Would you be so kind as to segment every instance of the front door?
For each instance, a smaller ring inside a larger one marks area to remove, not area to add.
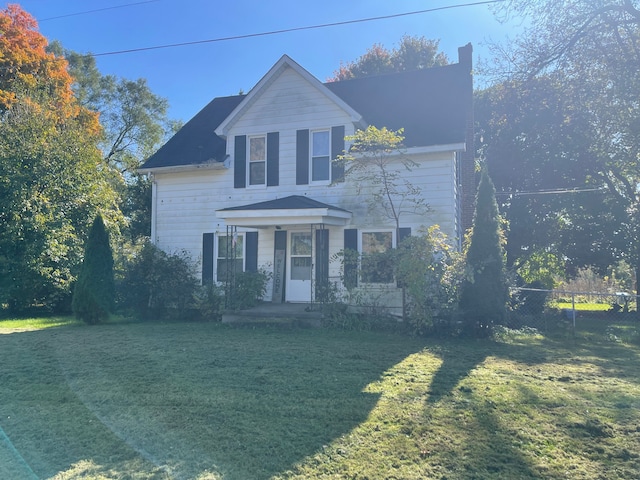
[[[310,231],[293,231],[289,233],[289,242],[287,267],[286,300],[290,302],[311,302],[312,255],[312,235]]]

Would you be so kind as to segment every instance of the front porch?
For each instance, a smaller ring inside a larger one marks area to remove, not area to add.
[[[325,297],[329,280],[330,257],[338,251],[341,245],[341,232],[353,216],[350,212],[339,207],[314,200],[303,195],[293,195],[287,197],[246,205],[216,210],[217,217],[223,219],[226,225],[226,238],[236,239],[240,234],[246,237],[246,252],[245,271],[256,271],[260,268],[267,270],[272,276],[264,299],[276,303],[307,304],[320,301]],[[226,295],[233,295],[233,270],[227,273]],[[236,264],[235,249],[231,248],[223,256],[231,261],[227,265]],[[333,249],[329,246],[331,234]]]
[[[257,306],[249,309],[234,311],[229,311],[222,314],[222,323],[242,325],[252,324],[269,325],[297,326],[312,327],[321,327],[323,316],[322,312],[316,310],[312,310],[312,307],[318,308],[319,304],[301,303],[283,303],[263,302]]]

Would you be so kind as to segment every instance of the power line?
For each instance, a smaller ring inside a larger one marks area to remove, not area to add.
[[[587,188],[557,189],[530,191],[501,192],[496,192],[496,196],[523,196],[546,195],[575,193],[603,191],[603,188],[597,187],[599,188]]]
[[[274,35],[293,32],[362,23],[416,15],[457,8],[500,3],[506,0],[487,0],[485,1],[452,5],[402,13],[337,22],[298,27],[248,34],[211,39],[178,43],[168,44],[99,53],[86,55],[96,57],[101,56],[116,55],[146,51],[178,47],[201,44],[243,39]]]
[[[51,17],[41,19],[37,19],[39,23],[47,21],[52,20],[70,17],[105,11],[110,10],[123,8],[133,6],[144,4],[153,3],[161,0],[147,0],[115,6],[85,11],[67,14]]]

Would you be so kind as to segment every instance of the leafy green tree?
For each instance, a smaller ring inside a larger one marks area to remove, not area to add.
[[[463,282],[461,288],[460,307],[463,314],[467,333],[483,337],[490,336],[494,324],[503,322],[506,314],[506,304],[508,297],[508,292],[505,275],[504,252],[502,245],[501,222],[495,197],[495,189],[486,169],[483,169],[478,189],[473,226],[466,254],[466,269],[467,277]]]
[[[145,159],[154,152],[174,129],[167,115],[168,104],[167,100],[153,93],[144,79],[130,80],[110,75],[102,75],[97,68],[95,57],[64,49],[61,44],[54,42],[47,49],[67,59],[69,66],[69,71],[73,79],[72,87],[76,97],[83,106],[100,114],[100,121],[104,131],[100,145],[105,163],[122,174],[133,174]]]
[[[108,234],[105,228],[102,217],[98,214],[93,223],[86,244],[82,266],[73,292],[72,308],[76,317],[89,324],[96,324],[107,320],[114,307],[115,292],[114,277],[114,262]]]
[[[380,44],[375,44],[363,55],[356,60],[341,65],[329,81],[341,81],[356,78],[398,72],[415,70],[449,64],[448,59],[444,53],[438,52],[439,46],[439,40],[430,40],[423,37],[405,35],[397,48],[390,51]]]
[[[560,76],[550,74],[525,81],[504,82],[476,94],[476,118],[479,124],[480,150],[482,161],[487,165],[498,192],[497,198],[500,210],[509,222],[507,237],[507,264],[510,268],[525,261],[533,251],[550,251],[567,259],[567,265],[573,270],[586,265],[596,265],[604,271],[612,259],[620,255],[625,246],[620,237],[611,235],[624,220],[627,214],[614,199],[607,196],[593,176],[597,171],[595,158],[587,148],[591,141],[591,114],[575,107],[570,88],[565,85]]]
[[[524,282],[526,286],[530,286],[535,283],[539,286],[534,288],[539,288],[551,290],[557,286],[565,276],[564,266],[561,260],[557,256],[552,253],[544,251],[536,251],[531,254],[521,263],[517,267],[517,272]]]
[[[0,304],[7,305],[13,311],[22,311],[35,305],[53,309],[66,309],[70,308],[71,286],[80,267],[84,240],[91,221],[100,210],[109,216],[109,223],[116,231],[122,219],[117,206],[117,195],[113,188],[112,172],[102,167],[100,155],[97,145],[101,132],[96,114],[79,105],[73,94],[65,60],[45,51],[46,39],[38,32],[35,20],[15,5],[0,12],[2,55],[0,59],[2,97],[5,101],[0,111]]]
[[[100,121],[104,132],[99,144],[105,165],[114,170],[117,189],[121,198],[120,207],[129,222],[126,232],[131,240],[150,234],[151,183],[145,177],[138,174],[137,169],[166,139],[168,135],[175,132],[179,127],[178,123],[169,119],[167,114],[168,104],[167,100],[153,93],[144,79],[130,80],[109,75],[102,75],[97,68],[95,57],[64,49],[58,42],[49,46],[49,50],[68,59],[70,72],[74,80],[73,90],[80,103],[84,106],[100,113]]]
[[[606,204],[623,214],[612,228],[601,226],[601,230],[607,234],[606,245],[599,245],[596,239],[584,249],[593,250],[614,246],[619,249],[620,257],[635,265],[636,274],[640,273],[640,165],[640,143],[639,139],[640,107],[637,100],[640,94],[640,10],[636,2],[629,0],[568,0],[561,2],[550,0],[508,0],[497,5],[497,13],[507,19],[516,16],[525,17],[530,24],[523,35],[515,41],[503,57],[503,62],[495,62],[499,70],[511,72],[509,79],[524,82],[542,75],[552,74],[562,82],[569,100],[576,111],[587,117],[587,138],[582,146],[588,184],[603,188],[602,201],[584,205],[585,211]],[[588,211],[580,218],[598,223],[597,217]],[[616,258],[615,251],[610,251],[610,258]]]
[[[419,165],[403,153],[403,130],[392,131],[384,127],[380,129],[370,126],[363,130],[359,130],[352,136],[345,137],[347,141],[352,142],[349,152],[339,157],[338,161],[345,165],[345,176],[354,182],[358,194],[365,193],[365,201],[371,213],[379,214],[393,221],[398,236],[401,216],[408,213],[423,214],[429,210],[420,189],[409,180],[411,170]]]

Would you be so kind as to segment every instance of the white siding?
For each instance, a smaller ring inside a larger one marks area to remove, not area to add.
[[[353,134],[354,128],[349,115],[292,69],[286,68],[282,72],[231,127],[227,140],[227,150],[232,160],[235,136],[279,132],[279,186],[234,189],[233,162],[227,170],[198,170],[176,173],[156,173],[154,177],[154,243],[167,252],[186,250],[196,260],[201,259],[202,233],[213,232],[226,233],[225,223],[216,217],[215,210],[296,195],[302,195],[352,211],[353,217],[349,228],[394,227],[393,220],[368,211],[366,198],[357,194],[355,186],[346,181],[335,186],[321,185],[296,185],[296,131],[302,129],[327,128],[344,124],[347,136]],[[401,226],[408,227],[415,233],[423,226],[438,224],[445,233],[453,237],[457,235],[457,208],[456,201],[455,152],[448,151],[411,157],[419,165],[409,173],[412,184],[420,187],[431,210],[426,216],[406,215],[401,216]],[[260,229],[259,234],[258,266],[269,268],[273,263],[273,229]],[[343,248],[343,227],[330,227],[330,259]],[[337,278],[339,274],[339,264],[330,261],[330,277]],[[272,298],[270,285],[265,299]]]

